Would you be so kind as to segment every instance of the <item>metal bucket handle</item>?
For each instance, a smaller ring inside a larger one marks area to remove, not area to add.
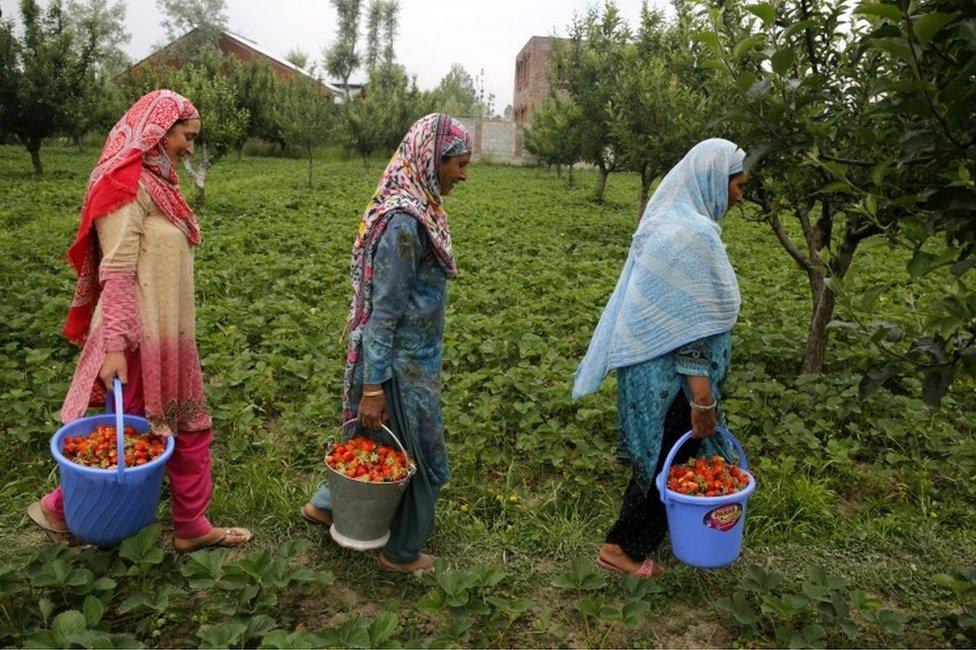
[[[106,395],[105,413],[113,413],[112,403],[112,399],[114,395],[114,409],[116,425],[117,468],[116,483],[120,484],[124,481],[125,461],[124,419],[122,391],[122,385],[119,377],[113,378],[113,388],[112,392]]]
[[[662,484],[661,494],[663,502],[666,506],[669,502],[667,483],[667,478],[674,458],[679,450],[688,440],[692,438],[693,431],[688,431],[679,438],[672,447],[667,456],[661,472],[664,477]],[[744,470],[748,472],[748,464],[745,452],[741,444],[733,434],[729,430],[722,427],[716,427],[716,432],[722,434],[732,442],[738,454],[739,460],[739,466]]]
[[[416,472],[417,468],[415,464],[407,452],[404,446],[394,432],[388,427],[385,424],[381,423],[381,428],[392,437],[401,451],[408,460],[409,461],[408,478],[412,476]],[[341,425],[340,429],[344,430],[347,425],[358,422],[360,420],[353,418]]]

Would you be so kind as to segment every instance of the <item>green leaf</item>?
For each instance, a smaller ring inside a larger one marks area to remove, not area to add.
[[[776,13],[775,9],[771,4],[765,3],[747,5],[745,9],[760,18],[765,26],[768,27],[774,23],[776,18]]]
[[[101,622],[105,609],[104,604],[98,599],[90,595],[86,597],[83,606],[83,613],[89,628],[94,628]]]
[[[771,64],[774,72],[782,76],[786,76],[790,71],[796,59],[795,52],[791,49],[779,49],[771,58]]]
[[[38,602],[39,609],[42,616],[42,620],[46,625],[55,608],[54,604],[48,597],[43,597]]]
[[[713,31],[701,31],[692,35],[692,39],[713,49],[718,49],[720,45],[719,37]]]
[[[54,620],[52,626],[52,630],[55,640],[60,647],[67,647],[69,643],[69,639],[76,633],[87,629],[85,616],[80,612],[76,610],[68,610],[57,615]]]
[[[765,43],[765,36],[761,34],[757,34],[746,38],[739,42],[733,50],[732,55],[734,59],[739,59],[751,50]]]
[[[161,563],[165,556],[162,550],[156,547],[161,529],[160,524],[154,524],[142,530],[138,534],[123,541],[119,548],[119,556],[141,566],[151,566]]]
[[[389,611],[384,611],[377,616],[372,622],[369,627],[369,634],[372,647],[378,647],[390,640],[396,633],[398,629],[398,618],[395,612]]]
[[[887,19],[895,23],[901,22],[902,14],[900,9],[896,5],[884,3],[870,3],[866,2],[858,5],[855,9],[855,13],[866,15],[872,15]]]
[[[919,42],[923,47],[928,44],[943,27],[954,19],[953,15],[943,13],[936,11],[921,16],[912,20],[912,24],[913,30]]]
[[[887,37],[873,40],[873,46],[905,62],[911,64],[915,61],[912,52],[912,47],[906,39],[901,37]]]
[[[906,266],[911,276],[916,279],[925,275],[938,265],[939,259],[937,256],[921,250],[917,250]]]

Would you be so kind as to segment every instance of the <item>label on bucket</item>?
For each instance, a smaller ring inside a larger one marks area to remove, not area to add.
[[[704,515],[703,521],[706,526],[720,532],[727,532],[734,528],[742,516],[742,506],[738,502],[713,509]]]

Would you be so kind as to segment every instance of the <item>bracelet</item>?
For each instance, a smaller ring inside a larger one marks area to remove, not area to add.
[[[717,401],[713,400],[712,404],[706,405],[701,405],[697,404],[693,401],[689,402],[691,408],[696,411],[701,412],[706,412],[717,408]]]
[[[362,394],[363,397],[372,397],[384,395],[383,389],[379,389],[372,391],[364,391]]]

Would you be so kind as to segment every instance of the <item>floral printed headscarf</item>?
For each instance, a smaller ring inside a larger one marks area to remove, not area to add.
[[[169,129],[180,120],[200,119],[198,111],[188,99],[170,90],[156,90],[145,95],[134,104],[111,130],[104,145],[98,164],[91,173],[83,205],[79,229],[75,239],[68,252],[68,258],[78,275],[75,293],[64,328],[64,335],[70,340],[82,344],[86,338],[93,310],[100,293],[98,270],[101,254],[93,228],[95,220],[135,201],[140,182],[160,209],[186,236],[192,245],[200,243],[200,229],[192,211],[180,192],[176,168],[163,147],[163,138]]]
[[[427,233],[436,256],[449,278],[457,274],[447,216],[442,206],[439,171],[443,159],[472,153],[472,136],[459,121],[445,114],[435,113],[421,118],[411,126],[386,168],[363,216],[353,248],[350,270],[354,293],[347,325],[349,336],[343,398],[344,419],[352,418],[351,394],[353,386],[353,368],[360,357],[363,330],[372,312],[373,260],[376,248],[392,216],[400,212],[410,214]]]

